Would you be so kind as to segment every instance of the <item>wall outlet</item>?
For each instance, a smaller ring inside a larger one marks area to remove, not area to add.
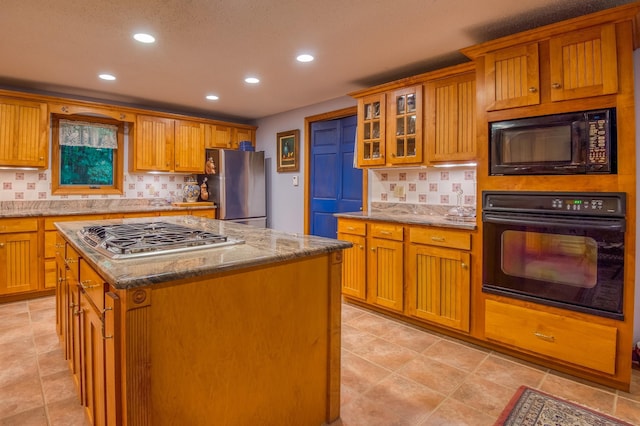
[[[403,197],[405,194],[405,187],[402,185],[396,185],[393,192],[394,192],[394,196],[398,198]]]

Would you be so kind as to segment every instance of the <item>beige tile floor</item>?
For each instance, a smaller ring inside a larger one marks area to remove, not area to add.
[[[343,308],[342,393],[341,424],[345,426],[373,425],[492,425],[517,388],[526,385],[571,400],[635,424],[640,424],[640,371],[634,370],[631,392],[627,393],[588,383],[478,347],[401,323],[369,311],[345,304]],[[0,305],[0,425],[38,426],[42,425],[61,426],[86,425],[84,415],[75,393],[68,367],[63,357],[55,330],[55,309],[53,296],[34,300]]]

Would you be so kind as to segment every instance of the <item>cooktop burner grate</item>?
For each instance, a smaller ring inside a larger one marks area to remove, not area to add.
[[[165,222],[151,222],[147,223],[103,225],[95,225],[84,227],[79,233],[81,240],[112,258],[127,258],[137,256],[171,253],[190,250],[242,243],[243,241],[230,238],[204,230],[189,227]]]

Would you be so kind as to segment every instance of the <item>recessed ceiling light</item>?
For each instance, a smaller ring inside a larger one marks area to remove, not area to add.
[[[207,95],[206,98],[208,100],[214,100],[214,101],[219,99],[220,98],[216,95]]]
[[[260,80],[258,78],[254,77],[247,77],[246,79],[245,77],[245,82],[246,82],[250,84],[256,84],[260,82]]]
[[[312,55],[308,54],[302,54],[296,57],[297,61],[302,62],[310,62],[314,60],[314,58]]]
[[[110,74],[102,73],[104,74],[99,74],[99,78],[105,80],[111,81],[116,80],[116,77],[114,75]]]
[[[156,38],[149,34],[143,33],[138,33],[133,35],[134,39],[142,43],[154,43]]]

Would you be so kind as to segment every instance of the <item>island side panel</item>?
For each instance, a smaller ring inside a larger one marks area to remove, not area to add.
[[[227,273],[214,277],[153,287],[151,318],[151,383],[152,417],[154,424],[201,424],[212,421],[219,424],[324,424],[330,412],[339,414],[339,391],[334,380],[339,376],[339,342],[330,340],[340,334],[335,329],[340,306],[333,306],[330,296],[336,291],[336,274],[331,252],[323,255]],[[330,393],[338,396],[338,402],[330,403]]]
[[[120,309],[121,327],[122,334],[119,336],[122,349],[122,408],[124,424],[131,426],[145,426],[154,424],[152,413],[152,405],[150,388],[152,380],[150,367],[151,363],[151,297],[152,291],[148,288],[139,288],[126,291],[117,291],[123,304]]]
[[[327,422],[330,423],[339,419],[340,415],[340,410],[341,362],[341,330],[342,286],[341,282],[342,278],[342,268],[343,250],[331,253],[329,295],[328,316],[330,320],[329,335],[329,350],[328,383]]]

